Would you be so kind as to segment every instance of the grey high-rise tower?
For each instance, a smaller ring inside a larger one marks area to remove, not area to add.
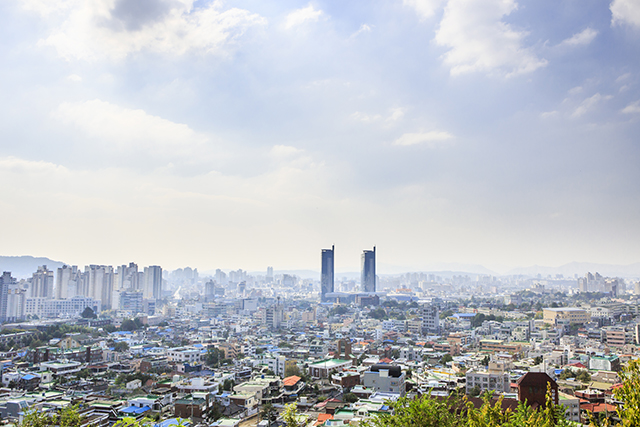
[[[321,301],[326,301],[326,293],[334,293],[334,251],[335,245],[330,249],[322,249],[321,258]]]
[[[376,259],[375,255],[376,249],[374,245],[373,250],[364,250],[361,259],[361,285],[363,292],[376,292]]]

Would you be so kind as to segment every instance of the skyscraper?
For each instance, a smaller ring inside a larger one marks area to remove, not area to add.
[[[321,256],[321,301],[325,302],[327,293],[334,293],[334,251],[335,245],[330,249],[322,249]]]
[[[376,292],[376,260],[375,255],[376,249],[374,245],[373,250],[364,250],[361,259],[361,285],[363,292]]]
[[[153,299],[158,300],[162,299],[162,268],[159,266],[152,266],[148,267],[145,267],[144,272],[145,281],[144,294],[145,299]]]

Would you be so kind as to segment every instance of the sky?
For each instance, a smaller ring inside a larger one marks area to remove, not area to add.
[[[336,270],[358,271],[361,251],[376,245],[379,269],[421,270],[448,263],[477,264],[499,271],[532,264],[556,266],[573,261],[630,264],[640,259],[640,0],[406,0],[368,1],[226,0],[9,0],[0,2],[0,214],[2,254],[43,256],[73,264],[121,264],[130,261],[172,269],[189,265],[201,269],[320,269],[320,249],[336,245]]]

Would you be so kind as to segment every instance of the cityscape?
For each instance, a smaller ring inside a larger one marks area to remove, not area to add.
[[[640,427],[640,50],[640,0],[2,0],[0,12],[0,427]]]
[[[293,401],[301,423],[361,424],[390,409],[389,403],[407,397],[443,398],[459,392],[481,405],[484,392],[503,397],[503,404],[515,405],[526,400],[544,406],[547,387],[551,387],[567,421],[579,424],[595,419],[617,420],[615,392],[623,378],[621,370],[640,348],[640,277],[604,277],[597,272],[586,272],[583,276],[543,275],[490,276],[448,272],[418,272],[380,276],[376,271],[376,248],[362,250],[360,277],[335,277],[336,246],[320,250],[319,278],[304,278],[269,267],[257,275],[240,269],[203,274],[191,267],[168,271],[159,266],[140,267],[133,262],[121,266],[91,265],[81,268],[64,264],[54,270],[42,264],[28,278],[15,279],[8,270],[0,278],[0,350],[4,396],[0,400],[2,420],[21,420],[28,407],[50,412],[82,401],[80,413],[93,425],[108,425],[128,419],[156,421],[186,419],[195,424],[222,426],[276,425]]]

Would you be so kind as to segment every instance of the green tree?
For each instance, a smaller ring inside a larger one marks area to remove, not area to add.
[[[628,362],[619,374],[622,380],[622,386],[614,390],[614,396],[624,403],[618,409],[618,413],[623,427],[640,426],[640,359],[636,359]]]
[[[267,403],[263,405],[261,410],[260,415],[261,420],[266,420],[269,424],[269,426],[276,421],[278,415],[277,411],[273,406],[271,403]]]
[[[227,391],[231,391],[233,388],[235,384],[235,382],[234,381],[230,379],[226,379],[224,382],[223,386],[223,390]]]
[[[453,358],[450,353],[449,355],[448,353],[441,357],[440,362],[441,364],[445,364],[448,362],[454,361],[453,360]]]
[[[582,370],[575,376],[576,380],[583,382],[590,382],[591,380],[591,376],[589,372],[585,370]]]
[[[95,313],[91,307],[86,307],[81,314],[81,317],[84,318],[89,319],[93,319],[97,318],[96,314]]]
[[[220,360],[224,357],[224,353],[220,350],[214,347],[209,347],[205,356],[205,363],[209,366],[214,367],[218,367],[220,363]]]
[[[124,352],[129,350],[129,344],[123,341],[122,342],[118,342],[113,344],[113,347],[116,352]]]
[[[285,368],[285,377],[295,376],[302,377],[302,374],[299,367],[296,365],[291,365]]]
[[[22,422],[17,424],[18,427],[44,427],[48,426],[71,427],[79,427],[84,423],[84,418],[78,412],[77,406],[68,406],[59,410],[58,413],[50,414],[34,409],[27,410],[23,418]]]
[[[138,328],[134,320],[131,319],[127,319],[122,322],[120,329],[122,331],[134,331]]]
[[[349,403],[354,403],[358,401],[360,399],[353,393],[348,393],[343,396],[343,401]]]
[[[283,416],[283,420],[285,424],[285,427],[303,427],[304,423],[300,418],[300,416],[297,410],[297,405],[295,402],[290,404],[286,404],[284,407]]]
[[[392,410],[388,412],[380,413],[371,419],[363,422],[364,427],[444,427],[463,426],[462,421],[454,409],[456,408],[458,403],[455,399],[447,400],[441,400],[431,399],[427,394],[413,400],[402,397],[394,402],[388,402]]]
[[[477,384],[469,391],[469,395],[473,397],[476,397],[480,395],[481,391],[481,389],[479,385]]]

